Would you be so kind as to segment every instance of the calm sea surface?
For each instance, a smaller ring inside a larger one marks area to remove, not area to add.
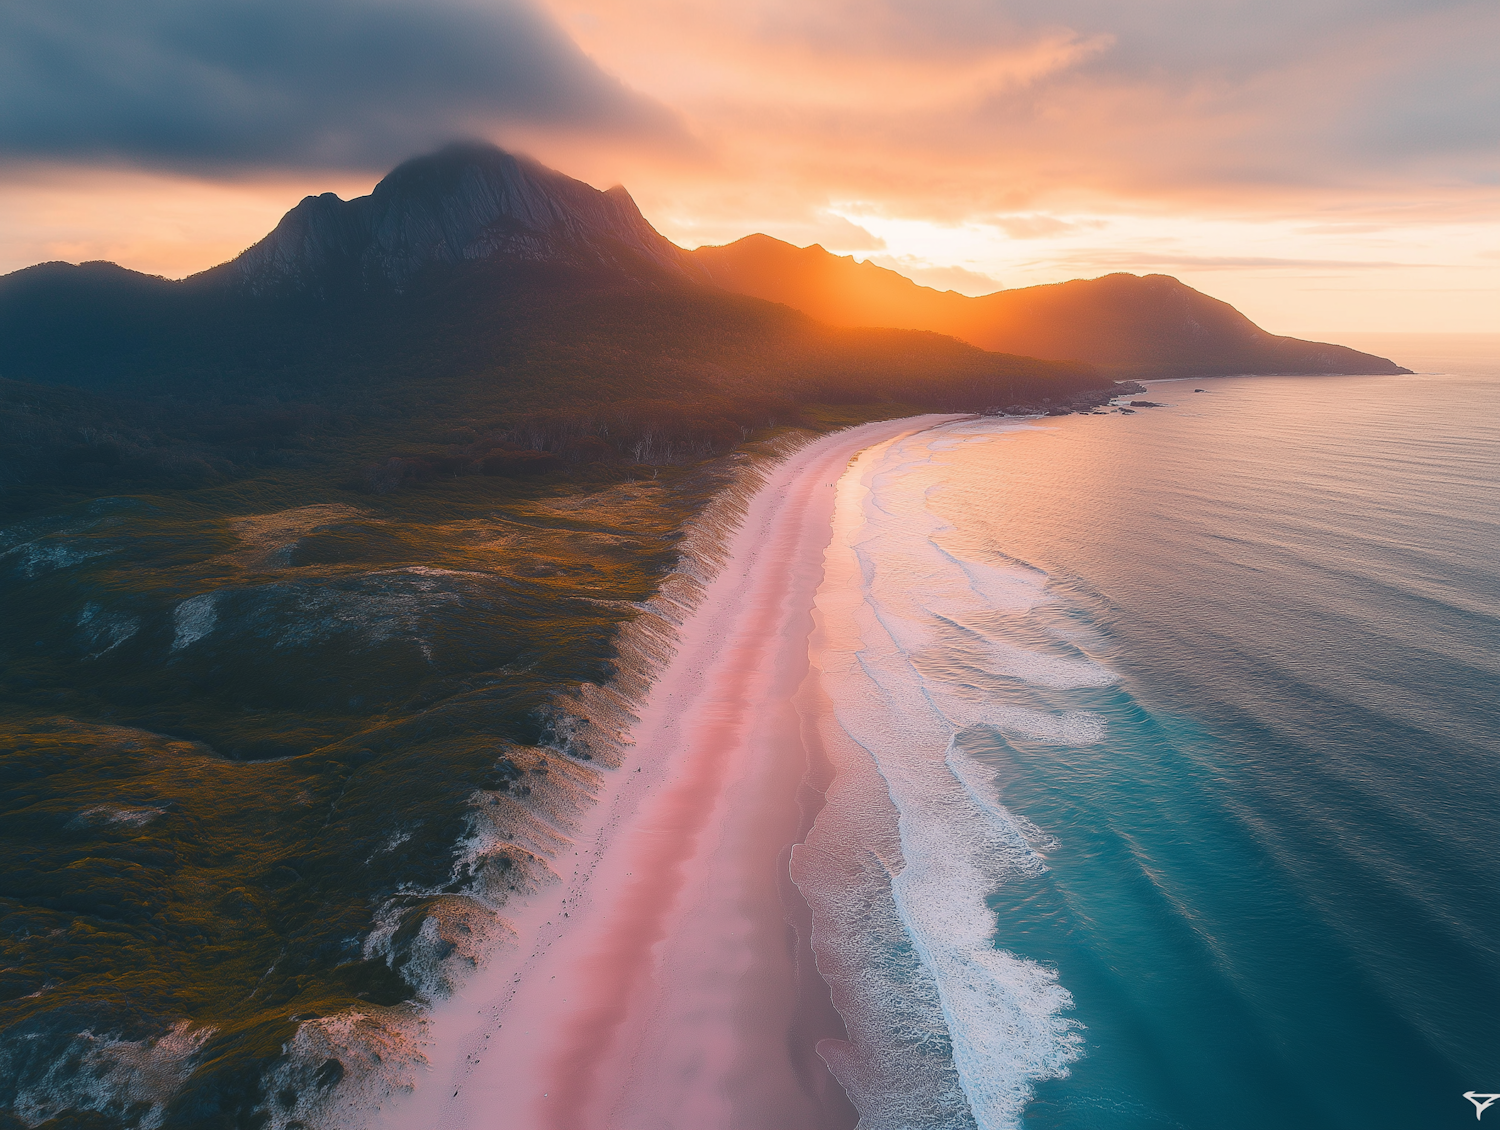
[[[901,811],[907,856],[929,876],[894,900],[936,982],[964,1094],[995,1099],[977,1125],[1042,1128],[1434,1128],[1475,1124],[1465,1091],[1500,1093],[1500,338],[1370,337],[1357,341],[1419,371],[1414,377],[1239,378],[1156,384],[1146,396],[1167,405],[1127,416],[1081,417],[930,432],[874,472],[858,549],[866,588],[863,671],[893,696],[920,682],[923,705],[891,703],[892,717],[928,709],[948,722],[952,746],[908,766],[888,724],[853,720],[847,727],[874,755]],[[994,947],[1011,964],[984,966],[994,984],[966,997],[979,966],[941,940],[963,936],[956,917],[924,939],[923,891],[951,909],[969,897],[941,885],[957,874],[988,911]],[[990,1079],[984,1027],[1015,1026],[1036,1046]],[[921,828],[957,808],[964,789],[977,798],[946,834]],[[951,771],[953,797],[923,800],[922,786]],[[951,1111],[932,1125],[971,1125]],[[850,687],[863,703],[880,692]]]

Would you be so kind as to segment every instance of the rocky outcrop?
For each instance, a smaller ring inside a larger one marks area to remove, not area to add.
[[[1105,388],[1083,389],[1064,396],[1039,398],[1036,403],[1014,403],[990,409],[983,414],[999,416],[1063,416],[1076,413],[1087,414],[1094,412],[1118,397],[1146,391],[1145,386],[1133,381],[1116,382]]]
[[[346,201],[331,193],[307,197],[283,217],[274,231],[230,262],[199,276],[202,281],[242,288],[254,294],[293,293],[323,296],[347,290],[402,289],[429,265],[485,260],[562,264],[640,277],[702,278],[704,270],[651,227],[623,186],[601,191],[527,159],[484,144],[462,144],[403,163],[382,180],[368,196]]]

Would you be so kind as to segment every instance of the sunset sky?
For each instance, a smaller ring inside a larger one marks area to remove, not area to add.
[[[1275,333],[1381,330],[1500,332],[1500,4],[1435,0],[1154,0],[1125,4],[1085,0],[736,0],[558,0],[530,5],[489,0],[139,0],[8,0],[0,5],[0,271],[50,259],[106,259],[175,277],[226,259],[266,232],[302,194],[363,194],[397,161],[457,137],[489,137],[602,187],[623,182],[660,231],[685,246],[726,242],[755,231],[896,267],[924,284],[974,293],[1121,271],[1168,273],[1234,304]]]

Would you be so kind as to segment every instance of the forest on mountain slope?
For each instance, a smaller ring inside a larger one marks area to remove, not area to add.
[[[817,405],[861,406],[876,414],[915,409],[977,411],[1054,402],[1110,384],[1089,367],[994,354],[927,332],[835,329],[765,302],[683,284],[643,287],[556,267],[481,263],[431,271],[427,285],[402,295],[372,295],[340,303],[247,299],[97,264],[41,266],[0,279],[0,484],[5,512],[14,513],[107,488],[206,486],[268,467],[314,469],[331,484],[389,488],[392,475],[369,470],[392,459],[413,460],[404,484],[470,473],[541,473],[585,465],[677,464],[724,453],[755,429],[794,422]]]

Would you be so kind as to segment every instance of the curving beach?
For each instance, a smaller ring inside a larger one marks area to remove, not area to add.
[[[929,416],[869,424],[827,436],[796,451],[771,471],[730,543],[728,560],[680,631],[676,653],[651,688],[631,735],[633,748],[606,795],[553,866],[565,877],[509,916],[520,945],[496,958],[430,1017],[425,1051],[431,1067],[415,1093],[387,1110],[390,1125],[499,1130],[709,1126],[819,1130],[853,1126],[858,1115],[818,1053],[818,1042],[845,1037],[841,1019],[811,960],[809,910],[788,877],[791,848],[806,836],[820,803],[821,746],[805,739],[796,699],[808,673],[814,604],[832,531],[837,483],[859,452],[955,417]]]

